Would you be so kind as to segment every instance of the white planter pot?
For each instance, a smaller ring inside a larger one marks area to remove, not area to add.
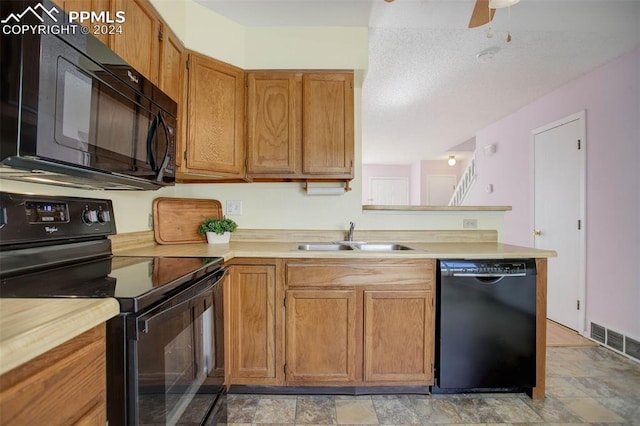
[[[225,233],[221,235],[213,232],[206,232],[207,242],[210,244],[228,244],[230,240],[230,237],[231,233],[229,232],[225,232]]]

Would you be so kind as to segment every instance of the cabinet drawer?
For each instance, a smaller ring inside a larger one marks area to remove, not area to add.
[[[315,259],[311,260],[303,260],[291,261],[286,264],[286,286],[291,287],[355,286],[364,285],[368,286],[383,285],[426,285],[425,290],[432,289],[435,281],[434,260],[406,260],[398,259],[352,260],[348,261],[323,259]]]

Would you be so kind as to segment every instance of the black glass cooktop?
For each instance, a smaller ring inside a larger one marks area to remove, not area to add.
[[[176,292],[203,277],[221,268],[223,262],[222,258],[176,257],[149,257],[110,256],[93,260],[5,277],[0,280],[0,298],[65,298],[70,297],[89,298],[114,297],[120,302],[121,312],[136,312],[158,301],[163,297]]]

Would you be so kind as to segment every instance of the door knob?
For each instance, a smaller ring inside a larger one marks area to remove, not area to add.
[[[534,236],[539,236],[541,235],[541,231],[539,230],[534,230],[533,233]]]

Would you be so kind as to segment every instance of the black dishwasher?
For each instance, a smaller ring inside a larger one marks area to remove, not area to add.
[[[534,259],[512,260],[455,260],[439,260],[439,272],[437,282],[436,353],[436,384],[433,388],[433,393],[445,393],[495,391],[528,391],[535,386],[536,368],[536,268]]]

